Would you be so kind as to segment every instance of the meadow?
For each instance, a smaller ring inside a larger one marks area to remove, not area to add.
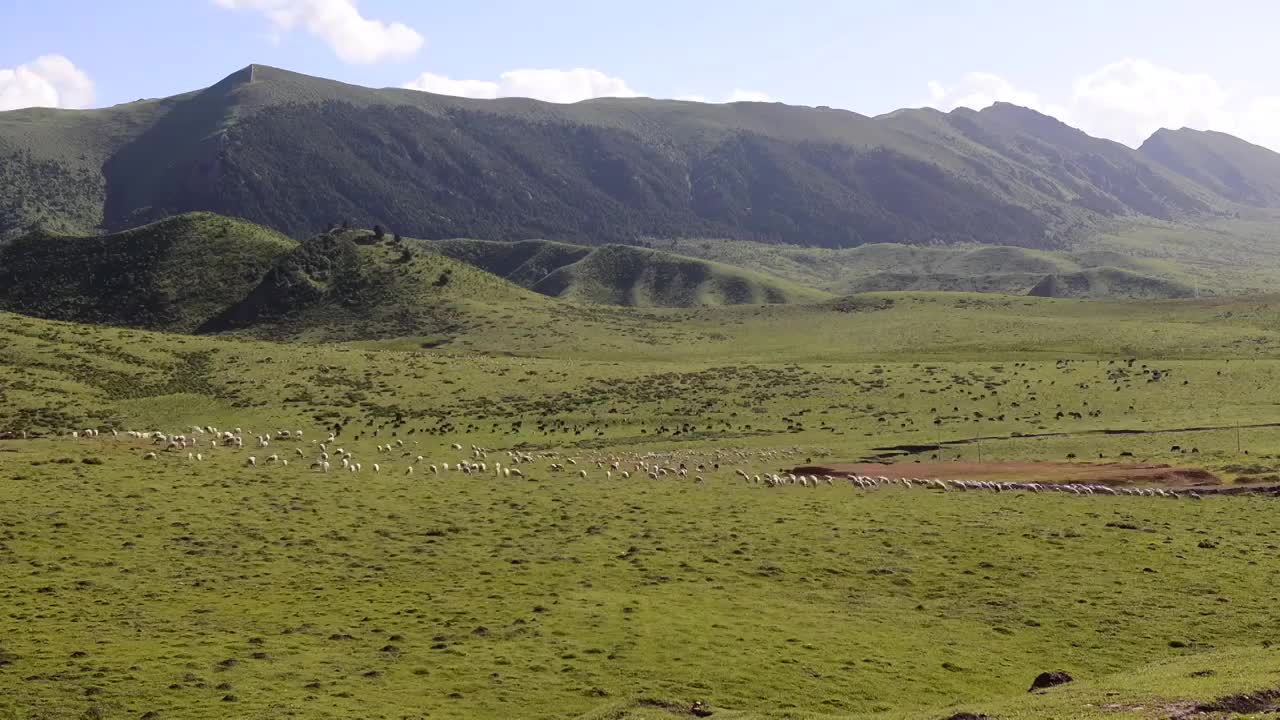
[[[294,717],[651,719],[684,716],[701,699],[721,718],[1087,718],[1225,717],[1270,709],[1274,700],[1215,702],[1280,686],[1275,569],[1280,518],[1270,497],[1206,497],[1203,501],[832,486],[769,488],[738,477],[813,464],[891,458],[903,463],[966,460],[1128,461],[1201,467],[1229,484],[1261,482],[1280,472],[1280,407],[1269,392],[1280,370],[1276,314],[1258,299],[1113,303],[948,295],[883,294],[805,306],[640,310],[573,305],[465,305],[465,334],[316,345],[263,341],[250,333],[205,338],[69,324],[0,313],[0,430],[31,435],[0,442],[0,717]],[[303,428],[306,441],[275,441],[270,449],[205,449],[199,462],[110,429],[188,431],[197,424],[261,433]],[[472,445],[507,465],[510,450],[530,454],[523,476],[429,472],[426,465],[473,459]],[[309,467],[328,432],[365,464],[360,473],[322,473]],[[688,477],[611,473],[641,461],[688,465]],[[1038,694],[1025,692],[1039,672],[1066,670],[1076,682]],[[99,438],[69,438],[70,429],[102,428]]]

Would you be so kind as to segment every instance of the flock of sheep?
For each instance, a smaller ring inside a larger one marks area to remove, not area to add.
[[[457,442],[450,445],[451,452],[466,454],[463,458],[433,464],[398,439],[376,447],[377,459],[367,466],[375,474],[403,462],[403,475],[460,473],[464,475],[527,478],[527,471],[519,466],[543,462],[546,474],[617,480],[646,477],[652,480],[667,478],[703,483],[706,475],[722,471],[722,464],[789,458],[803,453],[799,448],[754,451],[722,449],[703,456],[689,451],[670,453],[648,453],[629,456],[571,457],[552,452],[505,451],[505,460],[489,460],[490,450],[473,445],[468,449]],[[245,466],[289,465],[291,460],[304,462],[311,471],[360,473],[367,467],[351,451],[337,446],[336,436],[331,433],[323,440],[311,440],[312,455],[304,453],[305,439],[303,430],[280,430],[267,434],[194,426],[188,432],[172,434],[156,431],[110,431],[113,438],[163,447],[159,450],[148,450],[142,456],[144,460],[158,460],[162,453],[173,455],[185,452],[188,461],[200,462],[223,450],[249,451],[243,462]],[[773,488],[796,486],[815,488],[843,483],[870,490],[885,487],[928,489],[945,491],[1050,492],[1080,496],[1101,495],[1201,499],[1201,494],[1192,489],[1120,487],[1083,483],[996,482],[854,475],[807,474],[790,471],[749,472],[740,468],[732,472],[745,483]],[[100,438],[100,430],[90,429],[70,433],[71,439]],[[282,455],[272,450],[272,442],[293,442],[292,452]],[[246,436],[253,439],[253,450],[245,450]]]

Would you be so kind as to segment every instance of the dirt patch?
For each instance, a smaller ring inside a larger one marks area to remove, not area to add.
[[[1246,693],[1220,698],[1208,703],[1195,704],[1189,707],[1184,705],[1169,716],[1169,720],[1187,720],[1193,718],[1229,713],[1235,715],[1242,715],[1280,712],[1280,689],[1269,689],[1250,693]]]
[[[825,466],[808,466],[795,468],[795,473],[843,475],[851,474],[876,477],[937,478],[951,480],[977,480],[997,482],[1082,483],[1101,484],[1113,486],[1142,485],[1161,485],[1181,487],[1210,487],[1222,484],[1220,478],[1203,469],[1156,464],[1125,463],[1027,462],[935,462],[890,464],[876,463],[837,464]]]

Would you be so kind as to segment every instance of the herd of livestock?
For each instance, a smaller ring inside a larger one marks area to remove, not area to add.
[[[266,434],[197,426],[184,433],[168,434],[158,431],[111,431],[110,438],[156,447],[143,453],[144,461],[184,455],[188,461],[200,462],[229,450],[244,453],[243,464],[252,467],[301,463],[314,472],[380,473],[398,467],[408,476],[420,473],[434,475],[457,474],[506,478],[530,478],[535,474],[626,481],[634,477],[655,480],[666,478],[702,483],[707,475],[727,471],[728,464],[767,460],[777,461],[803,453],[799,448],[776,450],[719,450],[699,455],[693,451],[576,457],[554,452],[504,451],[502,459],[490,460],[491,449],[454,443],[448,446],[457,459],[432,463],[400,439],[377,445],[374,460],[367,464],[339,445],[335,434],[306,442],[303,430],[281,430]],[[1200,500],[1206,490],[1189,488],[1113,486],[1095,483],[1001,482],[798,472],[791,470],[752,472],[739,468],[732,470],[735,477],[748,484],[774,488],[793,486],[812,488],[847,483],[862,489],[893,487],[946,491],[1054,493],[1082,496],[1137,496]],[[72,440],[101,438],[100,430],[90,429],[68,433]],[[292,449],[282,453],[273,448],[286,444]]]

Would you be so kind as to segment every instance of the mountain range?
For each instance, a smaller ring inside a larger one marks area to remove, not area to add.
[[[27,109],[0,113],[0,241],[32,230],[83,235],[121,231],[189,211],[210,211],[256,223],[294,239],[308,238],[338,222],[360,227],[383,226],[397,234],[431,240],[461,237],[507,241],[543,238],[585,245],[650,243],[661,238],[714,238],[835,248],[881,243],[925,245],[981,244],[1060,250],[1128,222],[1198,223],[1263,216],[1280,207],[1280,155],[1225,134],[1161,129],[1137,149],[1093,137],[1030,109],[999,103],[981,111],[912,109],[871,117],[843,110],[748,102],[719,105],[654,99],[597,99],[564,106],[523,99],[472,100],[401,89],[369,89],[253,64],[200,91],[95,110]]]

